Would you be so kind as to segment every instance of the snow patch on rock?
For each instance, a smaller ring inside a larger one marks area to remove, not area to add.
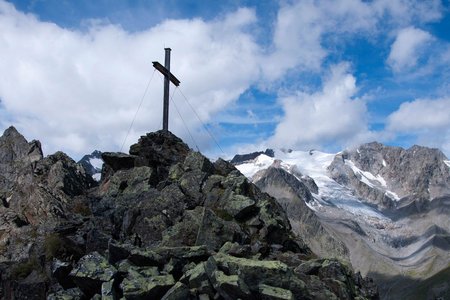
[[[89,161],[90,163],[95,169],[100,170],[102,169],[103,164],[103,160],[99,158],[90,158]]]
[[[336,154],[325,153],[316,150],[312,152],[308,151],[293,151],[289,152],[277,151],[274,158],[262,154],[253,160],[236,166],[240,172],[250,179],[259,171],[268,168],[277,160],[282,168],[288,170],[294,167],[304,175],[307,175],[313,178],[319,189],[319,194],[314,197],[316,201],[307,204],[309,208],[315,211],[320,210],[325,205],[332,205],[342,209],[354,215],[365,217],[370,217],[382,220],[388,220],[385,216],[375,209],[361,202],[358,198],[353,195],[351,190],[339,184],[328,176],[327,168],[333,160]],[[381,185],[386,183],[383,178],[377,177],[365,173],[367,180],[372,179],[376,181]]]

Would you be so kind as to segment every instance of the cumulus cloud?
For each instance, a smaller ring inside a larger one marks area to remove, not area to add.
[[[274,34],[272,48],[268,55],[267,59],[262,66],[265,78],[272,80],[279,78],[288,70],[311,71],[318,72],[322,70],[322,64],[329,54],[335,43],[342,43],[358,34],[371,38],[382,32],[390,31],[413,21],[420,23],[438,20],[441,16],[442,6],[439,0],[426,1],[406,0],[399,1],[383,0],[368,1],[354,0],[324,1],[318,1],[301,1],[287,2],[281,5],[274,28]]]
[[[387,126],[387,131],[397,135],[412,135],[416,137],[416,142],[423,145],[441,148],[447,155],[450,155],[450,97],[445,97],[436,99],[420,99],[410,102],[406,102],[401,105],[398,110],[393,113],[388,117]]]
[[[376,19],[370,6],[362,1],[356,0],[345,0],[341,1],[299,1],[292,3],[282,5],[278,13],[277,20],[274,29],[273,48],[263,66],[264,75],[267,79],[272,80],[279,78],[285,72],[290,69],[298,69],[301,71],[313,71],[317,72],[321,70],[323,61],[329,53],[323,44],[323,37],[331,30],[336,35],[343,33],[364,31],[373,28],[376,22]]]
[[[427,32],[417,28],[412,27],[408,27],[403,29],[399,31],[394,42],[391,47],[390,53],[387,60],[388,63],[394,71],[399,72],[416,66],[419,58],[424,49],[425,46],[433,40],[433,37]]]
[[[10,4],[0,0],[0,95],[3,113],[12,116],[11,120],[1,120],[3,129],[10,121],[28,137],[41,139],[47,153],[61,149],[77,157],[93,147],[108,150],[119,150],[153,70],[151,61],[164,61],[164,46],[173,47],[171,69],[181,81],[181,90],[195,108],[201,119],[206,122],[216,113],[237,99],[258,76],[259,49],[248,29],[257,20],[253,10],[241,9],[209,22],[200,19],[184,20],[168,20],[145,31],[130,33],[117,25],[92,23],[86,31],[69,30],[50,23],[40,21],[35,16],[19,12]],[[162,77],[157,72],[152,80],[149,92],[138,115],[124,150],[142,134],[160,128],[162,119]],[[199,121],[179,92],[175,91],[173,100],[178,102],[177,106],[191,130],[199,127]],[[173,106],[171,112],[171,130],[182,137],[188,136]],[[200,142],[203,136],[197,135]]]
[[[369,37],[375,34],[386,19],[390,19],[389,30],[414,20],[425,22],[440,18],[439,1],[404,0],[400,1],[376,0],[369,2],[358,0],[320,1],[283,1],[264,42],[260,43],[256,41],[259,23],[254,9],[243,8],[223,14],[217,18],[206,21],[200,18],[167,20],[143,31],[130,32],[120,26],[103,22],[81,20],[83,30],[63,28],[55,24],[41,21],[35,16],[17,11],[11,3],[0,0],[0,129],[13,124],[29,138],[40,138],[47,153],[62,150],[76,157],[96,148],[112,151],[119,150],[152,72],[151,61],[164,61],[164,47],[172,47],[172,71],[181,81],[181,90],[174,91],[169,128],[186,141],[192,141],[184,126],[185,122],[202,148],[211,140],[202,129],[197,113],[204,122],[216,123],[221,120],[219,114],[225,111],[249,88],[269,84],[274,92],[290,79],[291,73],[322,74],[328,70],[326,61],[337,44],[360,34]],[[366,106],[363,101],[356,99],[355,79],[344,65],[335,68],[319,92],[289,92],[280,102],[287,115],[277,127],[274,140],[284,143],[293,130],[290,125],[305,126],[311,130],[296,134],[294,144],[321,144],[360,140],[367,134]],[[160,128],[162,120],[162,78],[155,72],[145,99],[123,150],[142,134]],[[304,119],[313,122],[316,126],[295,119],[295,110],[306,111]],[[267,118],[248,113],[246,120],[267,122]],[[331,127],[333,111],[343,113]],[[186,104],[180,91],[189,99],[197,114]],[[182,114],[183,120],[178,116],[177,109]]]
[[[355,97],[357,90],[355,77],[349,73],[347,64],[340,64],[331,68],[330,76],[325,81],[321,91],[310,94],[300,92],[280,99],[285,114],[283,119],[278,125],[274,134],[269,143],[280,147],[310,148],[328,146],[347,146],[367,140],[371,134],[368,129],[368,118],[366,105],[364,101]]]
[[[450,128],[450,98],[443,98],[434,100],[424,99],[414,100],[416,101],[402,103],[399,109],[390,115],[388,119],[388,129],[395,131],[418,131],[424,129],[434,129],[438,130],[443,129]]]

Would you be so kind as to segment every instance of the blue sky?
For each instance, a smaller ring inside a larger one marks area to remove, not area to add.
[[[211,157],[231,157],[234,153],[258,150],[268,147],[307,150],[312,148],[335,152],[345,148],[376,140],[387,144],[408,147],[417,144],[440,148],[450,157],[450,1],[380,0],[369,1],[353,0],[321,1],[306,0],[290,1],[111,1],[72,1],[52,0],[0,1],[0,131],[13,124],[29,139],[41,139],[46,155],[61,149],[76,159],[95,149],[110,151],[124,151],[142,135],[161,128],[162,92],[162,77],[152,69],[151,61],[164,59],[164,47],[172,47],[172,70],[182,82],[179,89],[172,88],[170,130]],[[128,135],[128,130],[135,115],[135,120]],[[143,94],[149,82],[148,94]]]

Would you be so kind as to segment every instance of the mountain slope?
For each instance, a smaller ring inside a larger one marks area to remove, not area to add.
[[[298,180],[287,188],[284,184],[282,193],[276,189],[274,194],[285,207],[296,205],[299,197],[288,191],[302,182],[301,177],[294,175],[300,173],[312,177],[319,190],[311,192],[313,200],[303,197],[305,205],[301,214],[288,213],[292,223],[298,222],[298,228],[310,225],[302,216],[309,214],[306,209],[313,212],[323,227],[335,238],[344,243],[349,252],[350,260],[353,266],[363,274],[371,274],[380,284],[382,296],[387,297],[387,291],[398,292],[399,285],[390,280],[396,276],[419,281],[432,276],[444,268],[450,261],[449,243],[450,237],[449,199],[448,194],[450,168],[447,163],[447,158],[438,150],[415,146],[408,150],[371,143],[359,147],[355,150],[347,150],[336,155],[323,153],[316,151],[303,152],[299,151],[275,151],[275,157],[259,156],[236,167],[255,182],[273,181],[269,169],[279,165],[283,170],[292,174]]]
[[[254,175],[258,178],[254,182],[261,190],[276,198],[287,213],[293,227],[293,231],[304,238],[307,245],[318,255],[322,257],[336,257],[341,259],[348,260],[348,250],[344,244],[332,236],[322,225],[318,218],[313,211],[308,208],[306,203],[313,202],[313,196],[305,184],[287,171],[280,167],[271,166],[267,169],[260,171]],[[298,172],[296,176],[302,176]]]

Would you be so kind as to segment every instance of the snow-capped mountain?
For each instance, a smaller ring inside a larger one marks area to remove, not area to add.
[[[79,163],[83,166],[87,173],[92,176],[94,180],[99,181],[100,181],[101,177],[101,173],[103,165],[103,161],[101,156],[102,152],[95,150],[90,154],[83,156],[81,160],[77,162]]]
[[[277,198],[287,211],[293,227],[298,233],[308,237],[310,249],[327,249],[325,255],[343,258],[347,257],[355,269],[374,278],[380,286],[382,298],[389,299],[414,295],[420,287],[433,294],[442,282],[433,280],[450,269],[450,162],[440,150],[416,146],[406,149],[385,146],[378,143],[370,143],[353,150],[346,150],[337,154],[331,154],[318,151],[275,151],[274,158],[261,154],[255,158],[235,166],[263,190]],[[427,280],[427,286],[419,285],[423,280]],[[298,198],[305,203],[301,208]]]

